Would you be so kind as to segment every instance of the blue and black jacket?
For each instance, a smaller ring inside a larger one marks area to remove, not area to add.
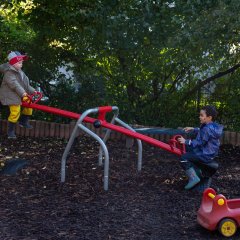
[[[197,133],[197,137],[193,140],[186,140],[185,144],[190,146],[195,154],[203,161],[205,162],[209,162],[214,159],[217,155],[219,150],[220,142],[220,138],[223,132],[223,126],[218,124],[214,122],[210,122],[210,123],[201,125],[200,128],[194,128],[194,132]]]

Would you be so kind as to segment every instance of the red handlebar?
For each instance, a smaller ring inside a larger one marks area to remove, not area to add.
[[[106,121],[105,118],[107,112],[111,112],[112,110],[112,106],[103,106],[98,108],[99,113],[98,118],[100,121]]]
[[[179,148],[177,149],[181,150],[182,153],[186,153],[186,148],[185,144],[182,144],[178,142],[178,138],[183,137],[180,135],[175,135],[171,138],[173,139],[170,139],[169,143],[172,148]]]
[[[34,103],[34,104],[40,101],[43,96],[41,92],[36,92],[30,95],[27,95],[27,97],[28,97],[30,101],[28,102],[29,101],[24,101],[30,103],[28,104]],[[37,95],[37,97],[34,101],[34,96],[35,98]]]

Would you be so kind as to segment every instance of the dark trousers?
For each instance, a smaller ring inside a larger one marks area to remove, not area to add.
[[[192,150],[191,148],[188,148],[186,153],[181,156],[180,163],[182,167],[185,171],[193,167],[196,169],[200,169],[201,170],[204,177],[210,177],[213,175],[214,175],[218,168],[218,163],[214,160],[213,159],[208,162],[205,162],[198,157]]]
[[[188,152],[186,153],[181,156],[180,163],[182,167],[185,171],[191,168],[191,167],[195,167],[199,164],[198,163],[202,161],[195,153],[191,152]]]

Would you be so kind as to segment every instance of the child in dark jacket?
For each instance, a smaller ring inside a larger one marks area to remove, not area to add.
[[[177,140],[182,144],[185,144],[190,151],[189,151],[181,156],[181,162],[180,160],[181,165],[186,172],[187,177],[188,175],[189,180],[188,184],[184,188],[188,190],[192,188],[200,182],[200,179],[197,174],[194,167],[196,163],[201,162],[205,165],[211,164],[213,160],[217,155],[219,150],[220,142],[220,138],[222,134],[223,130],[223,126],[219,125],[215,121],[217,114],[215,107],[209,105],[202,108],[200,112],[200,117],[199,115],[201,125],[200,128],[187,127],[183,129],[187,132],[194,131],[198,136],[193,140],[185,139],[182,137]]]
[[[27,128],[32,130],[32,126],[29,123],[29,118],[32,114],[32,108],[24,108],[21,112],[21,106],[22,100],[26,100],[29,98],[26,96],[33,94],[36,90],[30,86],[28,78],[22,70],[23,61],[27,60],[27,56],[20,53],[16,51],[13,51],[8,54],[8,58],[9,62],[4,64],[0,65],[0,72],[4,74],[3,80],[0,89],[0,100],[3,105],[9,106],[10,114],[8,118],[8,138],[16,139],[15,130],[15,125],[19,119],[19,126]]]

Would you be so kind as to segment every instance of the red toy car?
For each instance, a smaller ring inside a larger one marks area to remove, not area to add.
[[[218,229],[221,234],[226,237],[230,237],[234,235],[237,229],[240,225],[240,199],[233,199],[227,200],[222,194],[216,195],[215,189],[209,188],[204,191],[200,208],[198,211],[197,218],[198,223],[207,229],[212,231]]]

